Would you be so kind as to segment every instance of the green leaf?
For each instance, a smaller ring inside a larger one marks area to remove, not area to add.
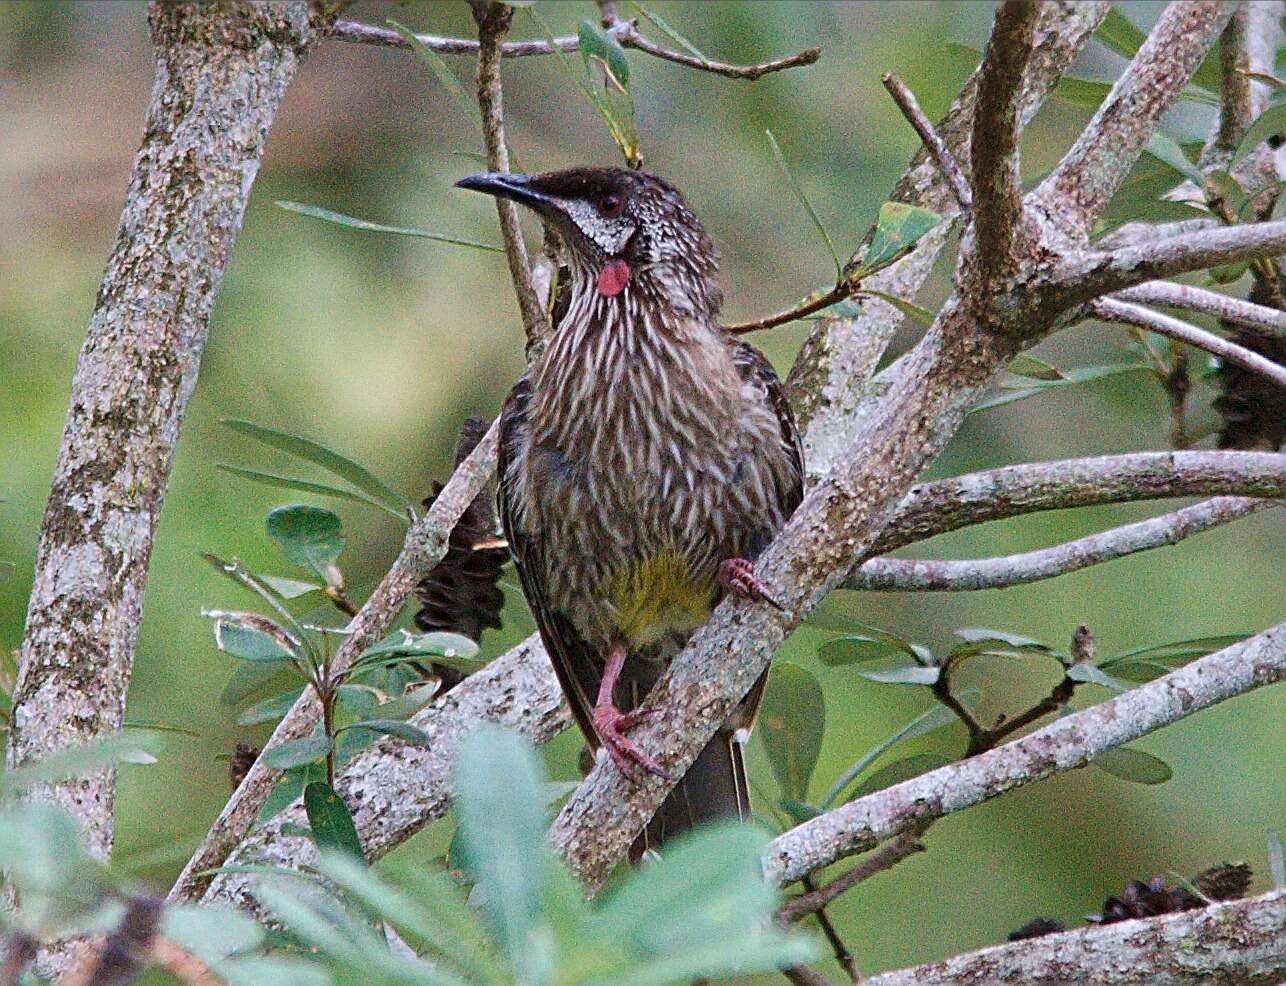
[[[1172,778],[1173,772],[1169,765],[1159,758],[1135,748],[1125,746],[1105,751],[1094,758],[1092,764],[1120,779],[1136,783],[1151,785],[1164,783]]]
[[[305,808],[314,840],[320,850],[333,850],[345,853],[357,860],[365,862],[363,848],[348,806],[340,795],[325,782],[314,782],[306,786],[303,796]]]
[[[600,113],[629,166],[638,167],[642,161],[634,122],[635,106],[629,87],[629,62],[619,42],[599,25],[589,20],[583,20],[578,27],[579,48],[588,74],[588,82],[582,82],[582,88]],[[594,65],[600,66],[604,76],[604,85],[601,91],[594,80]],[[535,11],[528,11],[535,18]]]
[[[385,22],[406,41],[412,51],[429,69],[463,113],[480,131],[482,126],[481,114],[477,103],[466,91],[442,56],[423,43],[409,28],[394,20],[389,19]]]
[[[778,803],[781,809],[797,824],[801,824],[820,814],[822,810],[817,807],[795,799],[781,798]]]
[[[979,402],[971,407],[967,413],[971,414],[1018,402],[1056,388],[1081,384],[1096,380],[1129,372],[1148,371],[1152,369],[1144,362],[1070,369],[1064,372],[1064,379],[1045,381],[1033,386],[1009,391]]]
[[[774,776],[785,799],[803,802],[808,799],[808,786],[819,757],[825,723],[825,707],[822,687],[812,673],[796,663],[784,661],[774,662],[756,723]]]
[[[643,17],[693,57],[708,64],[709,59],[686,38],[682,35],[658,14],[644,7],[641,3],[635,2],[634,6]]]
[[[1096,108],[1101,104],[1111,90],[1111,83],[1067,76],[1063,76],[1056,84],[1053,95],[1055,99],[1071,104]]]
[[[1221,202],[1231,214],[1236,215],[1243,209],[1249,198],[1246,192],[1233,176],[1228,171],[1221,169],[1212,169],[1204,175],[1203,186],[1207,199],[1213,203]]]
[[[161,917],[161,935],[166,939],[174,942],[210,966],[233,954],[257,948],[264,940],[264,930],[255,920],[230,907],[178,904],[165,907]]]
[[[441,681],[432,681],[427,684],[410,688],[401,696],[380,704],[373,711],[379,719],[405,719],[416,713],[434,699],[441,687]]]
[[[1112,664],[1111,669],[1113,675],[1131,682],[1146,683],[1171,672],[1175,667],[1158,661],[1146,660],[1127,660]],[[1104,663],[1099,667],[1107,667]]]
[[[1153,132],[1146,145],[1145,151],[1202,188],[1203,176],[1199,168],[1190,161],[1178,143],[1171,138],[1159,132]]]
[[[925,735],[936,730],[959,722],[958,716],[950,709],[940,704],[935,704],[925,712],[913,719],[861,757],[845,771],[843,775],[834,783],[820,806],[823,811],[830,808],[848,784],[884,753],[900,742]],[[956,696],[962,703],[971,704],[980,694],[978,689],[966,689]]]
[[[1226,285],[1234,283],[1242,278],[1249,268],[1250,261],[1244,260],[1224,265],[1219,265],[1211,268],[1206,272],[1209,283],[1217,285]]]
[[[1236,633],[1190,639],[1162,644],[1152,644],[1130,650],[1100,662],[1102,667],[1111,668],[1118,662],[1128,659],[1146,658],[1159,661],[1177,661],[1184,663],[1194,658],[1231,646],[1248,638],[1252,634],[1246,633]]]
[[[297,504],[277,507],[266,516],[266,530],[270,539],[274,541],[290,561],[311,572],[324,581],[329,582],[329,572],[341,553],[345,542],[339,517],[331,511],[316,507]]]
[[[221,693],[219,699],[221,705],[228,707],[236,706],[252,695],[282,670],[280,665],[252,662],[238,666]]]
[[[936,318],[935,314],[927,309],[899,297],[876,290],[862,289],[856,293],[861,296],[875,298],[891,305],[918,325],[927,328],[931,326]]]
[[[259,702],[240,713],[236,719],[238,725],[248,726],[280,719],[292,707],[302,693],[304,688],[300,687],[279,694]]]
[[[829,641],[819,649],[819,655],[824,663],[832,666],[851,663],[862,663],[879,658],[887,657],[899,651],[913,657],[922,664],[932,665],[932,656],[927,649],[880,628],[854,621],[859,632]]]
[[[920,685],[932,685],[937,682],[941,672],[941,668],[916,665],[905,665],[883,670],[857,670],[855,673],[862,677],[875,682]]]
[[[892,762],[869,774],[855,787],[846,800],[851,801],[895,785],[953,762],[949,757],[937,753],[928,752],[909,756]]]
[[[860,277],[889,265],[911,250],[917,241],[940,223],[940,216],[932,211],[898,202],[885,202],[880,209],[872,237],[854,277]]]
[[[366,729],[382,734],[396,737],[414,745],[424,747],[431,746],[432,738],[425,730],[404,721],[392,719],[366,719],[341,727],[340,732],[356,729]]]
[[[800,204],[806,212],[829,252],[834,264],[837,282],[843,278],[843,266],[831,237],[791,169],[776,139],[771,130],[764,130],[775,161]]]
[[[954,635],[967,642],[983,642],[998,641],[1010,647],[1021,649],[1033,649],[1047,652],[1051,650],[1049,646],[1037,640],[1008,632],[985,627],[965,627],[953,631]]]
[[[1251,125],[1235,151],[1233,161],[1238,161],[1257,147],[1260,143],[1275,137],[1279,139],[1286,135],[1286,102],[1270,106],[1261,113]]]
[[[370,222],[317,206],[288,200],[279,200],[274,203],[280,208],[309,217],[354,229],[414,237],[491,252],[504,252],[502,247],[453,235],[411,227],[396,226]]]
[[[515,734],[486,724],[462,739],[454,773],[455,806],[464,849],[477,885],[483,889],[484,904],[517,981],[538,981],[539,949],[534,949],[532,940],[541,925],[542,900],[550,861],[545,842],[545,808],[540,794],[541,772],[534,756]]]
[[[1105,672],[1097,666],[1087,661],[1079,661],[1067,667],[1066,676],[1074,681],[1094,683],[1118,692],[1124,692],[1133,687],[1132,683],[1120,680]]]
[[[363,673],[375,667],[404,662],[407,658],[422,657],[432,657],[436,663],[466,671],[475,671],[484,663],[477,658],[479,651],[477,643],[462,635],[446,632],[416,633],[404,629],[395,631],[383,640],[364,651],[354,662],[350,669],[351,674]]]
[[[625,51],[616,38],[605,30],[601,25],[589,20],[583,20],[578,28],[579,48],[588,68],[589,59],[596,59],[605,66],[615,82],[623,89],[628,90],[630,82],[630,67]]]
[[[284,599],[288,600],[298,598],[311,592],[325,591],[326,586],[283,577],[263,575],[259,574],[257,578]]]
[[[39,761],[16,768],[0,771],[0,796],[7,797],[32,785],[69,778],[102,768],[138,758],[141,753],[153,759],[164,747],[163,739],[159,734],[130,735],[118,734],[93,741],[82,746],[52,754]]]
[[[283,770],[311,763],[325,756],[332,748],[332,739],[324,735],[313,735],[289,741],[267,749],[262,753],[260,758],[265,765],[278,770]]]
[[[300,479],[249,469],[226,463],[215,463],[216,467],[233,475],[268,486],[332,497],[376,507],[380,509],[386,509],[385,505],[356,492]],[[404,521],[408,519],[406,514],[399,512],[398,517]]]
[[[1051,381],[1065,379],[1064,374],[1055,366],[1027,352],[1021,352],[1012,360],[1007,368],[1008,373],[1018,376],[1045,381]]]
[[[1127,58],[1133,58],[1146,39],[1146,34],[1117,9],[1112,7],[1094,33],[1094,37],[1115,52]]]
[[[398,494],[362,466],[324,446],[305,438],[242,420],[223,418],[222,423],[233,430],[273,448],[309,462],[346,481],[401,518],[405,518],[408,505]]]
[[[268,618],[251,613],[208,611],[215,618],[214,629],[216,645],[221,651],[245,660],[275,664],[289,664],[295,660],[299,652],[297,644],[284,630]]]

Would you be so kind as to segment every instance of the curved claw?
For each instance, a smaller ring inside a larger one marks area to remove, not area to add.
[[[735,557],[726,559],[718,567],[717,582],[725,591],[750,601],[767,603],[780,611],[784,611],[784,607],[769,594],[767,587],[754,573],[753,564],[744,558]]]
[[[656,760],[627,738],[624,733],[655,715],[656,709],[637,709],[624,714],[610,704],[595,708],[593,716],[593,724],[603,746],[620,772],[636,784],[641,781],[640,768],[644,771],[669,780],[669,775]]]

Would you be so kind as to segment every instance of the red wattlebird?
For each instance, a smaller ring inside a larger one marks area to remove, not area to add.
[[[779,380],[762,353],[730,336],[717,322],[721,302],[714,245],[677,190],[660,179],[633,170],[583,168],[532,176],[496,173],[464,178],[459,186],[516,201],[536,211],[560,247],[564,278],[548,345],[510,393],[500,416],[499,509],[525,593],[572,710],[592,749],[603,747],[626,776],[663,769],[627,735],[652,712],[642,704],[660,674],[725,593],[774,604],[750,565],[801,501],[803,471],[800,438]],[[648,827],[635,852],[713,817],[750,812],[742,751],[763,681],[706,747]]]

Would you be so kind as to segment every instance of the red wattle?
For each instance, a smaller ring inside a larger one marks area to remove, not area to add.
[[[620,294],[628,284],[631,272],[628,263],[619,259],[610,262],[601,269],[597,281],[597,292],[604,297],[611,297]]]

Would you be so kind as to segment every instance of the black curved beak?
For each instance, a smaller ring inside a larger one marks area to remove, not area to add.
[[[477,191],[497,197],[506,198],[535,209],[547,208],[554,205],[554,200],[533,187],[533,179],[526,174],[493,172],[469,176],[456,182],[456,187]]]

